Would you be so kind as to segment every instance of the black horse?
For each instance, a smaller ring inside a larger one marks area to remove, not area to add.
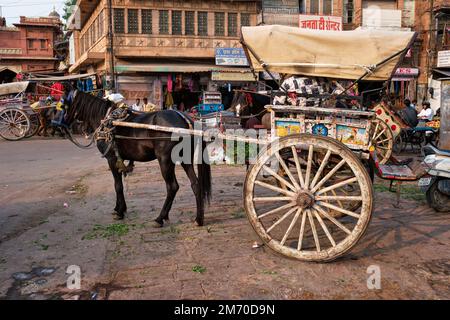
[[[179,188],[175,173],[175,164],[171,158],[172,150],[180,141],[172,141],[170,133],[124,127],[115,127],[115,134],[122,137],[130,137],[131,139],[122,138],[114,140],[117,148],[108,148],[108,144],[103,140],[97,140],[97,147],[107,160],[115,181],[116,201],[116,206],[113,214],[115,219],[119,220],[124,218],[127,208],[124,194],[122,177],[124,160],[143,162],[149,162],[157,159],[167,188],[167,197],[159,215],[156,219],[155,226],[162,227],[165,221],[169,221],[169,215],[174,199]],[[68,110],[65,122],[68,126],[75,121],[83,122],[85,128],[92,132],[98,128],[108,112],[117,108],[112,102],[81,92],[74,91],[72,102],[68,102]],[[196,140],[192,137],[190,162],[181,164],[189,179],[196,199],[197,210],[196,221],[199,226],[204,225],[204,207],[205,201],[209,202],[211,194],[211,174],[209,162],[203,156],[198,167],[198,178],[195,172],[193,162]],[[167,110],[150,113],[134,113],[130,111],[126,122],[181,128],[189,128],[193,123],[192,119],[182,116],[173,110]],[[202,156],[206,145],[202,141],[201,146]]]
[[[242,127],[246,128],[247,121],[253,117],[256,117],[259,121],[264,123],[263,118],[265,114],[265,107],[271,103],[271,97],[251,92],[235,91],[234,97],[231,106],[228,110],[234,112],[239,115],[238,116],[242,118],[241,123]]]

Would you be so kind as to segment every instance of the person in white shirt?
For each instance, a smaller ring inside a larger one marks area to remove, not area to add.
[[[140,102],[140,101],[139,97],[137,100],[136,98],[136,102],[132,107],[131,106],[132,110],[140,112],[143,111],[142,108],[142,106]]]
[[[418,119],[425,121],[432,121],[434,114],[433,110],[431,109],[430,104],[429,102],[423,102],[422,105],[423,109],[421,111],[418,115]]]

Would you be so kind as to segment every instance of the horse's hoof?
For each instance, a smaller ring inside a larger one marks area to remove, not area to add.
[[[204,221],[202,220],[197,220],[196,218],[195,223],[196,221],[197,226],[201,227],[204,226]]]
[[[152,224],[152,227],[155,228],[162,228],[164,225],[164,223],[160,223],[156,221],[155,220]]]
[[[120,215],[119,213],[115,212],[113,214],[113,219],[116,220],[123,220],[124,218],[124,214]]]

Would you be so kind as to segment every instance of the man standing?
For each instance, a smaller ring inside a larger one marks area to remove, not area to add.
[[[154,104],[150,103],[149,103],[147,98],[144,98],[143,100],[143,104],[142,108],[144,112],[155,112],[156,110],[156,106]]]
[[[136,103],[132,106],[132,110],[140,112],[143,111],[142,108],[141,104],[140,103],[140,99],[138,99],[140,98],[136,99]]]

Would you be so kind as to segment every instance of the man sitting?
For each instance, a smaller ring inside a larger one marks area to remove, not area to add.
[[[433,120],[434,113],[430,106],[430,103],[428,102],[423,102],[422,105],[423,109],[421,111],[418,115],[418,118],[421,120],[428,122]]]

